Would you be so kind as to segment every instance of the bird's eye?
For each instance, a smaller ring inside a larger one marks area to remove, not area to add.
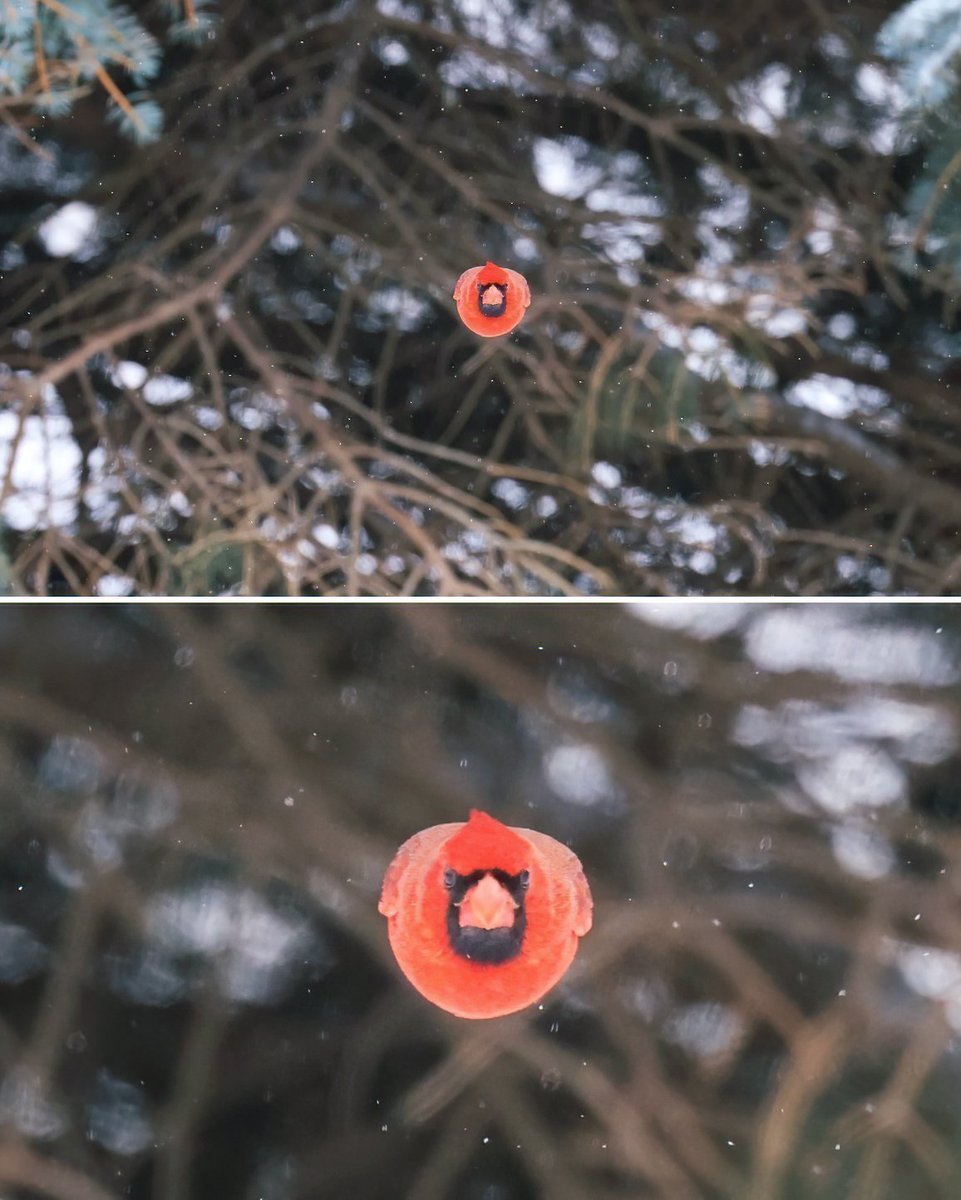
[[[529,887],[530,883],[530,871],[524,868],[519,874],[518,878],[521,889],[526,891]]]
[[[455,886],[456,880],[456,873],[453,868],[448,867],[444,869],[443,876],[443,884],[446,889],[451,890]]]

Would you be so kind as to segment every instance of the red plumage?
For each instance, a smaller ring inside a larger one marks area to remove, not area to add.
[[[483,812],[472,810],[468,822],[437,825],[414,835],[400,847],[385,875],[379,910],[387,918],[390,943],[402,972],[421,994],[440,1007],[463,1018],[489,1018],[512,1013],[537,1001],[563,977],[574,958],[579,940],[592,926],[592,897],[577,855],[553,838],[533,830],[510,828]]]
[[[458,280],[453,294],[461,320],[474,332],[485,337],[501,336],[516,327],[522,319],[531,300],[529,285],[523,275],[488,261],[482,266],[474,267],[462,273]]]

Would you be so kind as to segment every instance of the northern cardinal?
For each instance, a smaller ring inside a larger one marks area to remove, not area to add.
[[[467,327],[481,336],[492,337],[506,334],[518,325],[531,301],[529,285],[523,275],[488,261],[482,266],[474,267],[462,273],[458,280],[453,294],[460,317]]]
[[[465,1018],[492,1018],[520,1010],[537,1001],[562,978],[575,956],[579,938],[591,930],[592,896],[580,862],[572,851],[548,835],[528,829],[509,827],[482,811],[472,810],[468,821],[433,826],[411,837],[399,848],[386,873],[378,910],[387,917],[390,943],[402,972],[423,996],[446,1011]]]

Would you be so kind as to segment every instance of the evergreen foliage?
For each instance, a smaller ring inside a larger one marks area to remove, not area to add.
[[[59,117],[70,111],[77,98],[96,85],[104,90],[112,107],[111,115],[126,135],[141,143],[156,140],[163,128],[163,110],[147,93],[126,95],[118,80],[124,79],[141,89],[157,80],[163,61],[162,44],[138,15],[117,0],[5,0],[0,7],[0,92],[20,100],[32,113]],[[196,41],[211,33],[215,22],[210,0],[165,0],[162,13],[167,41]]]
[[[909,108],[915,112],[927,113],[946,103],[956,93],[958,84],[958,62],[961,55],[961,2],[957,0],[911,0],[882,26],[878,39],[879,50],[900,64],[899,78]]]
[[[878,36],[879,51],[897,64],[903,105],[901,120],[907,145],[917,140],[924,148],[923,167],[907,192],[905,210],[913,227],[911,253],[902,259],[911,262],[916,251],[925,255],[918,266],[926,269],[933,263],[945,266],[957,280],[961,280],[961,78],[961,0],[912,0],[885,22]]]

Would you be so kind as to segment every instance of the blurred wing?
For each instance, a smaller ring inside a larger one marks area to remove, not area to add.
[[[576,905],[573,929],[576,935],[580,937],[589,932],[592,927],[593,901],[591,891],[585,875],[578,860],[577,868],[572,880],[575,891]]]
[[[464,822],[459,822],[430,827],[413,836],[403,843],[390,863],[385,874],[378,910],[383,915],[388,918],[395,915],[399,909],[401,880],[409,868],[418,868],[434,850],[438,848],[455,832],[463,826]]]
[[[478,268],[474,267],[469,269],[461,274],[457,281],[453,294],[455,301],[459,300],[466,285],[468,278],[476,272]]]
[[[578,937],[583,936],[592,928],[593,901],[589,885],[579,858],[572,850],[548,835],[526,829],[516,829],[517,833],[528,839],[551,863],[567,882],[572,903],[572,930]]]

